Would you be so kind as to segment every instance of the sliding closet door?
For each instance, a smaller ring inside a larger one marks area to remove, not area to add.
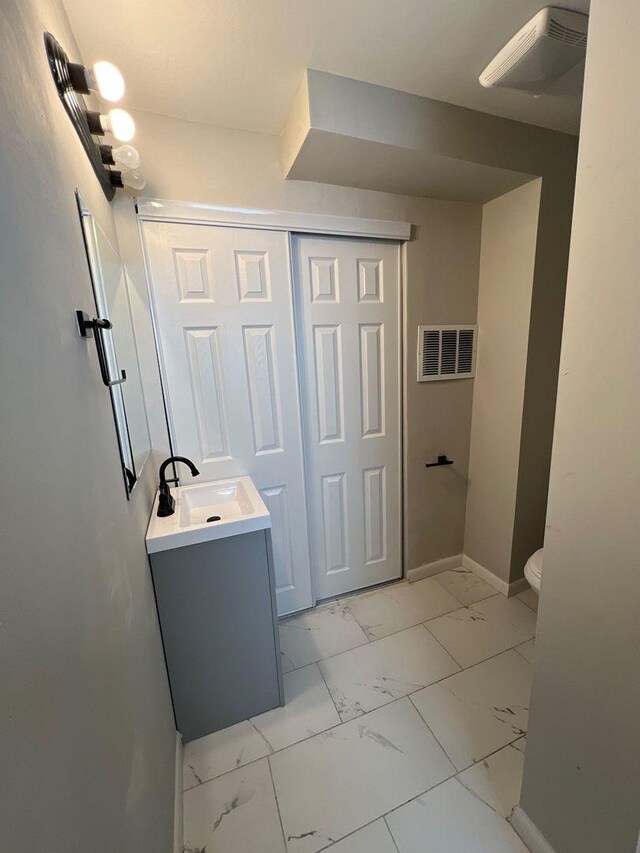
[[[272,516],[272,529],[279,614],[312,606],[300,415],[288,242],[286,233],[203,225],[144,222],[143,229],[155,313],[162,373],[174,452],[191,458],[201,471],[201,479],[220,479],[248,473],[254,480]]]
[[[308,462],[312,565],[316,594],[320,599],[400,577],[401,573],[400,302],[399,246],[389,243],[302,236],[294,238],[296,296],[305,374],[306,449]]]

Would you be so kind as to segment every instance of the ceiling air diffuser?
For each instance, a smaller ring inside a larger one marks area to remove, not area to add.
[[[521,90],[536,95],[544,94],[562,77],[584,60],[587,41],[588,15],[574,11],[550,6],[542,9],[506,44],[480,75],[479,81],[485,88],[500,87]]]

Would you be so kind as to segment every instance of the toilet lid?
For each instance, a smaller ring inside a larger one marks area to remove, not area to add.
[[[536,577],[541,578],[542,571],[543,557],[543,547],[534,553],[528,560],[528,564],[532,572]]]

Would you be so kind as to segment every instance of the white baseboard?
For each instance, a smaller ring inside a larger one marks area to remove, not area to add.
[[[505,596],[511,597],[529,588],[529,584],[524,577],[509,583],[500,578],[488,569],[464,554],[456,554],[406,571],[406,580],[410,583],[433,576],[445,571],[462,566],[475,574]]]
[[[406,576],[408,582],[414,582],[440,573],[453,568],[457,568],[462,565],[463,555],[457,554],[408,570]]]
[[[520,806],[516,806],[511,816],[510,822],[515,831],[531,853],[554,853],[553,849],[537,827],[526,814]]]
[[[183,853],[183,845],[184,841],[183,836],[183,742],[180,734],[176,731],[175,758],[174,806],[174,834],[173,849],[174,853]]]
[[[497,590],[505,596],[510,597],[515,595],[527,589],[530,586],[524,577],[510,583],[500,578],[488,569],[475,561],[466,555],[462,555],[462,566],[468,569]]]
[[[509,584],[509,589],[508,596],[512,596],[531,588],[525,576],[514,581]]]

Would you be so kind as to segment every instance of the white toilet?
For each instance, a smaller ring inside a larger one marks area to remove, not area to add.
[[[540,593],[543,558],[543,548],[539,548],[528,560],[524,569],[524,575],[533,590],[539,595]]]

